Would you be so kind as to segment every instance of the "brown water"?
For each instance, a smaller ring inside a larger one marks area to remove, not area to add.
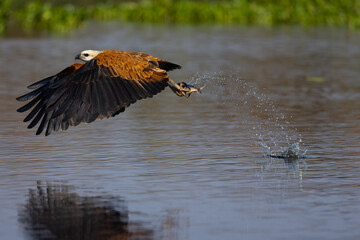
[[[0,239],[52,238],[56,239],[76,233],[78,229],[95,229],[84,220],[90,215],[107,221],[119,230],[109,232],[126,235],[130,239],[347,239],[359,239],[360,233],[360,35],[340,30],[318,29],[309,30],[291,29],[263,29],[257,28],[115,25],[93,25],[68,35],[45,38],[0,38],[0,110],[1,114],[0,143]],[[80,126],[48,136],[35,136],[35,130],[28,130],[22,120],[26,116],[15,111],[21,104],[14,99],[26,92],[27,85],[56,72],[70,64],[77,53],[85,49],[118,49],[128,51],[143,51],[182,65],[183,69],[171,72],[171,77],[178,82],[183,81],[206,85],[202,95],[193,95],[188,99],[177,98],[169,89],[153,98],[139,101],[117,117]],[[296,161],[266,158],[266,154],[279,154],[288,144],[301,141],[300,148],[309,157]],[[52,186],[60,191],[43,193]],[[93,239],[89,230],[83,239]],[[72,204],[52,204],[62,200]],[[73,226],[62,230],[55,226]]]

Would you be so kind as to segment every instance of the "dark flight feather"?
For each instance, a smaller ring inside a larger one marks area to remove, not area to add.
[[[40,87],[46,84],[52,80],[52,79],[56,77],[57,76],[52,76],[48,77],[32,84],[26,87],[29,89],[35,89]]]

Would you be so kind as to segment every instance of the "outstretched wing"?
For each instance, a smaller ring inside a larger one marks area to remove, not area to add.
[[[131,54],[139,55],[142,57],[146,58],[149,62],[151,62],[157,66],[161,69],[163,69],[167,71],[169,71],[177,69],[181,69],[181,66],[177,64],[172,63],[158,58],[152,56],[146,53],[140,52],[142,53],[133,53]]]
[[[138,54],[110,50],[101,52],[97,57],[86,63],[74,63],[58,74],[40,81],[29,86],[29,88],[37,88],[37,89],[16,99],[22,101],[34,99],[17,111],[23,112],[35,106],[29,114],[24,120],[26,122],[32,120],[27,128],[33,128],[39,121],[40,124],[36,134],[40,134],[46,128],[45,135],[49,135],[52,131],[57,131],[61,127],[64,131],[70,126],[75,126],[82,122],[89,123],[97,119],[109,118],[118,114],[124,111],[126,107],[140,99],[151,97],[161,91],[167,86],[168,78],[166,71],[160,68],[158,62],[154,60],[149,61],[149,58]]]

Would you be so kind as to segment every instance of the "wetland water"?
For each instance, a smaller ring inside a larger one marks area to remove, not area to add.
[[[95,227],[84,220],[93,213],[98,220],[106,218],[110,226],[117,226],[130,239],[360,239],[360,34],[339,30],[261,29],[257,28],[148,26],[106,24],[90,26],[65,36],[46,38],[0,38],[0,112],[0,239],[41,239],[51,236],[55,239],[63,239],[61,233],[74,234],[75,229],[60,230],[52,226],[65,226]],[[150,54],[182,65],[183,69],[169,73],[173,80],[207,85],[201,95],[194,94],[188,99],[179,98],[168,89],[151,99],[139,101],[117,117],[71,128],[65,132],[54,133],[48,137],[35,135],[35,130],[28,130],[22,120],[26,116],[15,111],[21,104],[14,99],[25,93],[27,85],[57,72],[73,62],[74,56],[83,49],[118,49],[128,51],[144,51]],[[287,161],[263,157],[268,154],[279,154],[285,146],[300,140],[309,157],[298,161]],[[68,207],[59,204],[61,199],[71,202]]]

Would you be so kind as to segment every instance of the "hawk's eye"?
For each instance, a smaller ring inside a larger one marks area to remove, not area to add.
[[[87,53],[85,53],[84,56],[87,57],[90,55]]]

